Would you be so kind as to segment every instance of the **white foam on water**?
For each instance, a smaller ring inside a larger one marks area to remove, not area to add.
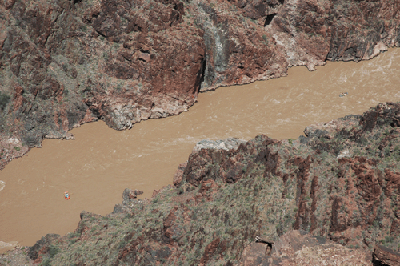
[[[273,99],[272,102],[276,104],[279,104],[281,102],[279,100]]]
[[[0,180],[0,191],[4,189],[6,183],[4,181]]]
[[[17,246],[18,242],[19,241],[12,241],[8,243],[6,242],[0,241],[0,249],[7,248],[11,248],[15,246]]]

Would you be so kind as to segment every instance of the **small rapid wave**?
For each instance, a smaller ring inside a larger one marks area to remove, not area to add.
[[[0,241],[0,250],[3,249],[9,249],[14,247],[17,246],[18,242],[16,241],[12,241],[8,243],[6,242]]]

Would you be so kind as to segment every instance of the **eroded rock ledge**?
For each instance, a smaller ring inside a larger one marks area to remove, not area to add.
[[[280,0],[264,1],[229,1],[129,0],[61,1],[0,0],[0,137],[3,144],[15,139],[19,141],[1,147],[0,169],[10,160],[27,152],[29,147],[40,146],[42,138],[70,138],[67,133],[73,127],[102,118],[110,126],[118,130],[130,128],[135,123],[151,118],[160,118],[185,112],[196,100],[198,92],[235,84],[247,83],[262,79],[276,78],[286,74],[289,66],[306,65],[310,70],[328,60],[359,60],[372,58],[390,46],[398,46],[400,41],[398,1],[385,0],[369,2],[337,1]]]

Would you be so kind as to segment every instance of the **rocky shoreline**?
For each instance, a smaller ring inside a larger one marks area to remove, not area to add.
[[[385,103],[372,108],[361,116],[349,116],[326,123],[311,125],[305,129],[305,135],[295,140],[274,140],[262,135],[245,143],[230,139],[223,141],[202,141],[189,157],[188,161],[177,171],[173,186],[168,186],[156,191],[150,199],[139,200],[140,191],[124,190],[122,204],[115,205],[114,212],[106,216],[83,212],[77,230],[65,236],[47,235],[30,248],[18,248],[0,257],[0,264],[13,265],[10,258],[49,265],[63,265],[67,263],[94,265],[144,265],[157,264],[178,265],[182,264],[217,265],[298,265],[304,263],[334,265],[397,265],[400,257],[399,211],[400,171],[398,162],[400,158],[400,103]],[[231,145],[231,149],[222,148]]]
[[[128,129],[142,120],[166,117],[184,112],[195,103],[199,92],[237,84],[242,84],[286,75],[288,67],[305,65],[312,71],[316,65],[323,65],[326,60],[358,61],[372,58],[389,47],[399,46],[400,36],[397,3],[389,1],[367,2],[290,0],[286,1],[183,1],[173,0],[129,1],[101,0],[91,1],[30,1],[1,0],[0,5],[0,141],[11,145],[1,145],[0,170],[12,159],[26,153],[30,147],[39,147],[43,138],[70,138],[69,130],[84,123],[102,119],[111,127],[118,130]],[[18,140],[15,145],[8,142],[14,139]]]

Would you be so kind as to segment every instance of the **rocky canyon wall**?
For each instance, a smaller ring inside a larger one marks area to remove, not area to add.
[[[27,0],[0,0],[0,108],[1,168],[10,160],[25,153],[31,147],[40,146],[43,138],[72,138],[68,130],[83,123],[103,118],[110,127],[119,130],[130,128],[133,124],[149,118],[160,118],[185,112],[196,100],[198,92],[214,89],[218,87],[252,82],[256,80],[274,78],[285,75],[289,66],[305,65],[311,70],[329,60],[356,60],[369,59],[390,46],[398,46],[400,41],[399,1],[386,0],[361,2],[355,1],[309,1],[303,0],[235,1],[121,0],[86,1],[80,0],[31,1]]]

